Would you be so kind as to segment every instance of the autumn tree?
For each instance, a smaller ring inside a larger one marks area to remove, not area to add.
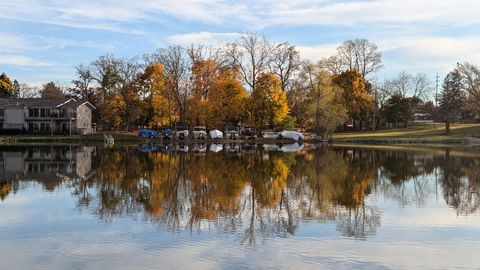
[[[463,91],[462,86],[462,76],[459,70],[455,68],[455,70],[449,73],[445,78],[442,87],[442,91],[439,98],[439,107],[438,109],[440,118],[445,124],[445,130],[447,134],[450,133],[450,125],[455,122],[461,120],[461,115],[462,109],[465,103],[466,97]]]
[[[25,83],[20,83],[18,87],[19,88],[18,92],[18,96],[15,97],[18,98],[32,98],[37,97],[40,91],[40,89],[39,88],[35,86],[31,86]]]
[[[247,33],[242,34],[239,39],[227,45],[224,51],[224,57],[231,67],[237,71],[246,85],[253,91],[256,87],[259,80],[259,76],[266,71],[270,63],[272,47],[270,43],[262,36],[255,33]]]
[[[153,63],[148,65],[142,75],[144,98],[146,115],[145,124],[152,126],[164,126],[171,125],[174,123],[170,123],[170,113],[168,103],[168,94],[165,87],[164,68],[161,63]]]
[[[191,74],[192,94],[188,102],[188,107],[187,118],[191,124],[198,125],[206,125],[209,117],[209,103],[212,85],[218,79],[219,73],[219,67],[216,61],[212,59],[198,59],[192,59],[193,62]]]
[[[286,92],[291,90],[293,78],[295,77],[297,71],[299,70],[301,62],[300,55],[299,51],[292,45],[287,42],[276,45],[272,51],[271,62],[270,64],[271,68],[271,72],[275,74],[279,77],[281,84],[281,89]]]
[[[273,74],[265,73],[258,77],[257,87],[252,92],[249,104],[250,109],[249,111],[255,125],[261,129],[263,129],[267,123],[267,125],[279,125],[287,118],[289,111],[287,103],[286,94],[280,87],[280,80]]]
[[[430,92],[432,88],[431,82],[428,79],[427,75],[422,73],[412,74],[405,72],[401,72],[394,77],[386,81],[387,87],[389,87],[393,93],[395,93],[404,97],[408,97],[408,96],[420,99],[426,98]]]
[[[338,47],[337,48],[337,53],[333,56],[323,59],[321,62],[322,67],[336,75],[337,75],[345,71],[358,71],[364,78],[368,75],[375,72],[383,67],[382,62],[382,54],[379,50],[376,44],[365,39],[356,39],[354,40],[348,40]]]
[[[78,65],[80,66],[75,67],[76,79],[72,80],[74,87],[70,88],[70,93],[82,100],[88,101],[96,105],[96,95],[94,87],[92,87],[92,83],[94,82],[94,78],[92,73],[91,68],[87,67],[83,65]]]
[[[343,90],[338,85],[334,84],[330,75],[324,71],[320,71],[320,72],[309,77],[311,78],[308,96],[309,100],[309,104],[308,108],[311,119],[312,126],[314,127],[316,135],[322,138],[328,138],[329,134],[333,132],[336,128],[344,123],[347,117],[347,111],[344,102],[342,102],[343,94]]]
[[[246,116],[246,111],[248,96],[248,92],[242,84],[238,75],[235,71],[228,69],[222,69],[219,75],[213,83],[210,91],[208,103],[209,111],[208,125],[219,127],[228,124],[237,124],[245,120]]]
[[[76,90],[81,97],[88,98],[92,96],[90,83],[97,82],[96,93],[98,97],[96,104],[99,111],[100,119],[102,124],[107,124],[110,128],[124,125],[128,131],[131,125],[138,122],[141,115],[141,102],[139,94],[142,86],[139,78],[142,71],[142,66],[137,58],[128,59],[116,58],[111,55],[106,55],[100,57],[89,65],[89,68],[82,66],[77,67],[78,80],[75,80]]]
[[[457,65],[457,69],[461,75],[462,79],[462,87],[468,94],[468,103],[473,109],[476,113],[478,118],[480,115],[480,68],[476,65],[471,64],[467,62],[465,63]]]
[[[158,50],[150,56],[151,60],[161,63],[164,67],[165,85],[167,92],[167,98],[169,110],[171,112],[169,116],[169,122],[174,123],[177,119],[174,118],[174,109],[177,110],[180,123],[186,121],[187,102],[191,95],[192,88],[191,77],[191,59],[187,51],[183,46],[175,45],[167,48]]]
[[[353,70],[354,71],[349,71],[343,72],[333,78],[333,82],[343,90],[343,101],[347,109],[347,114],[349,118],[353,120],[354,128],[358,126],[361,130],[363,121],[367,121],[368,117],[371,112],[373,108],[373,99],[368,93],[368,87],[367,83],[362,75],[358,72]]]
[[[100,103],[104,103],[108,95],[114,92],[115,86],[118,80],[119,80],[117,66],[118,68],[118,60],[112,55],[106,54],[108,55],[101,56],[96,60],[91,63],[90,68],[90,75],[92,76],[93,80],[97,82],[98,86],[99,93],[100,99]]]
[[[3,98],[9,98],[13,97],[13,84],[9,77],[8,77],[6,73],[2,73],[0,76],[0,97]]]
[[[52,81],[45,84],[43,86],[39,93],[42,98],[63,98],[66,96],[59,85]]]
[[[319,70],[317,70],[318,66],[307,60],[305,60],[300,64],[298,73],[294,80],[293,80],[291,89],[287,93],[287,99],[290,111],[291,117],[295,119],[297,125],[302,126],[306,126],[310,118],[308,108],[309,100],[308,96],[311,83],[314,79],[314,74],[318,74]]]
[[[132,123],[139,119],[141,112],[141,101],[139,95],[141,88],[138,78],[141,73],[141,65],[136,58],[131,59],[118,59],[114,62],[118,63],[116,67],[117,73],[116,75],[118,79],[114,85],[114,93],[110,96],[115,102],[116,108],[120,114],[123,123],[128,131]],[[103,112],[107,114],[107,111]]]

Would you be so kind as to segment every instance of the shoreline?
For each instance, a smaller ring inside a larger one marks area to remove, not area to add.
[[[467,146],[480,147],[480,138],[444,138],[440,139],[430,138],[371,138],[366,137],[362,138],[336,139],[334,138],[327,141],[323,141],[312,138],[307,138],[300,142],[304,143],[317,144],[321,143],[330,144],[351,144],[370,145],[385,146],[400,145],[423,146]],[[177,139],[149,139],[136,136],[130,134],[112,133],[116,144],[126,144],[130,143],[134,144],[145,143],[167,143],[184,144],[207,143],[221,143],[226,144],[233,143],[246,144],[250,143],[261,144],[287,144],[294,143],[297,141],[286,139],[281,140],[275,139],[267,139],[263,138],[251,139],[206,139],[202,140],[192,139],[181,140]],[[35,144],[52,144],[56,145],[73,144],[103,144],[103,134],[97,134],[82,136],[28,135],[20,135],[0,136],[0,145]]]

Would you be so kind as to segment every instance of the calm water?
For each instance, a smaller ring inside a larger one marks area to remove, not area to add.
[[[216,145],[162,146],[145,145],[112,147],[0,147],[0,269],[282,269],[413,269],[480,268],[480,152],[461,153],[455,150],[402,148],[397,150],[303,145]]]

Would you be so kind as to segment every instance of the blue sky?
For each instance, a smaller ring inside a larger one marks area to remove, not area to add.
[[[476,0],[260,0],[233,1],[227,0],[139,0],[121,1],[107,0],[103,1],[89,0],[13,0],[0,2],[0,72],[6,72],[10,77],[29,84],[38,85],[48,81],[57,81],[62,84],[68,84],[74,78],[74,67],[81,63],[87,63],[107,53],[120,57],[130,57],[154,51],[157,48],[177,44],[188,45],[193,42],[214,45],[234,39],[240,32],[254,31],[264,35],[270,40],[281,42],[287,41],[296,45],[304,58],[315,60],[331,55],[342,41],[349,39],[366,38],[376,43],[384,53],[384,68],[375,75],[379,78],[390,77],[401,71],[426,72],[432,79],[438,71],[442,77],[459,62],[468,61],[480,65],[480,1]]]

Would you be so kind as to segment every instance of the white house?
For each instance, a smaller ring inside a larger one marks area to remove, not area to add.
[[[48,99],[44,98],[26,98],[24,99],[0,99],[0,132],[5,133],[33,133],[56,134],[75,135],[73,134],[84,135],[94,132],[92,125],[92,112],[95,108],[89,101],[78,101],[73,98]]]

